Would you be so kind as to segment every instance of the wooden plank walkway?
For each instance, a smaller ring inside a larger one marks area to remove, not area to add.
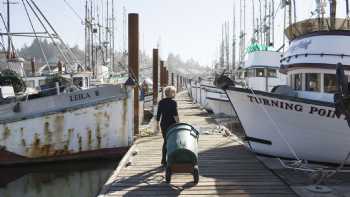
[[[100,197],[129,196],[228,196],[255,197],[296,196],[296,194],[276,176],[261,163],[257,159],[254,154],[250,153],[241,143],[237,137],[224,137],[220,133],[213,134],[200,135],[199,146],[200,151],[199,158],[200,180],[198,185],[193,185],[193,179],[192,175],[186,174],[177,174],[173,175],[171,184],[165,183],[165,175],[164,171],[160,165],[162,140],[160,136],[140,139],[135,144],[121,162],[119,166],[101,191]],[[186,122],[200,128],[201,131],[211,131],[217,127],[215,121],[206,113],[199,109],[199,107],[191,103],[188,96],[184,93],[177,97],[181,122]]]

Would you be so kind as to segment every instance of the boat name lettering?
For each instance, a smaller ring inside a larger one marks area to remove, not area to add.
[[[71,95],[70,97],[70,101],[73,102],[87,99],[91,97],[89,93],[85,93],[83,94]]]
[[[302,49],[307,50],[309,46],[312,42],[312,40],[304,40],[306,41],[302,41],[292,46],[291,46],[289,50],[293,52],[294,51],[299,48],[300,49]]]
[[[264,98],[257,97],[249,95],[246,97],[248,97],[251,103],[262,104],[266,106],[269,106],[279,108],[285,110],[287,110],[299,112],[306,112],[313,115],[317,115],[321,117],[334,118],[340,119],[341,118],[345,118],[336,114],[334,109],[328,109],[322,108],[318,106],[311,106],[307,108],[305,106],[297,104],[276,100]]]

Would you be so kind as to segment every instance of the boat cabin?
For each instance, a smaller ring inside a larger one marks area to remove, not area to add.
[[[336,92],[336,66],[339,62],[344,66],[345,74],[350,77],[350,24],[348,19],[336,19],[335,28],[331,30],[327,24],[329,24],[328,19],[309,19],[292,25],[286,30],[286,34],[290,41],[290,47],[281,60],[281,72],[287,74],[288,78],[288,86],[289,86],[298,93],[298,97],[329,102],[333,102],[334,93]]]
[[[277,85],[285,84],[286,76],[279,72],[280,64],[281,53],[273,51],[255,51],[248,54],[245,63],[245,65],[236,72],[236,79],[244,83],[249,87],[255,90],[265,91],[269,92]]]
[[[66,78],[70,78],[73,80],[73,84],[81,89],[88,89],[90,86],[90,82],[92,74],[91,72],[80,72],[82,73],[70,74],[65,74],[62,76]],[[44,76],[33,76],[24,78],[25,83],[28,88],[32,88],[35,89],[40,87],[46,85],[46,80],[48,76],[42,75]]]

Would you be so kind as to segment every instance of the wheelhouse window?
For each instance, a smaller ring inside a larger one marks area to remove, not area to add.
[[[248,69],[247,73],[247,77],[254,77],[255,76],[254,69]]]
[[[39,80],[39,86],[47,85],[46,84],[46,80],[44,78],[43,80]]]
[[[87,77],[85,77],[85,87],[89,87],[89,78]]]
[[[334,74],[324,74],[324,92],[329,93],[335,93],[337,91],[336,82],[336,75]]]
[[[271,78],[276,78],[277,76],[277,70],[275,69],[268,69],[267,72],[267,76]]]
[[[306,73],[305,76],[305,83],[306,81],[305,86],[306,84],[305,90],[308,91],[319,92],[321,91],[320,88],[321,75],[317,73]]]
[[[25,83],[27,87],[29,87],[34,88],[35,86],[35,81],[33,80],[28,80],[30,81],[26,81]]]
[[[83,78],[81,77],[77,77],[73,79],[73,84],[78,87],[82,87],[83,85]]]
[[[294,90],[301,91],[302,89],[302,74],[296,74],[292,77],[294,78],[294,82],[293,87],[294,85]]]
[[[265,77],[265,69],[263,68],[257,68],[256,71],[256,77]]]

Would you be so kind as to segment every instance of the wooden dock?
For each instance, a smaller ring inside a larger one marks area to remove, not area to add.
[[[193,185],[193,179],[192,175],[186,174],[177,174],[173,175],[171,184],[165,183],[165,176],[164,169],[160,166],[162,138],[158,136],[154,137],[143,138],[137,141],[120,163],[117,169],[104,186],[99,197],[128,196],[227,196],[262,197],[270,197],[281,196],[288,197],[297,195],[292,190],[271,171],[264,166],[255,156],[244,147],[239,139],[235,136],[225,137],[221,134],[217,132],[213,132],[217,127],[215,120],[197,106],[191,102],[186,94],[182,93],[178,98],[179,111],[181,121],[186,122],[196,127],[203,133],[200,137],[199,144],[200,151],[199,156],[200,179],[198,185]]]

